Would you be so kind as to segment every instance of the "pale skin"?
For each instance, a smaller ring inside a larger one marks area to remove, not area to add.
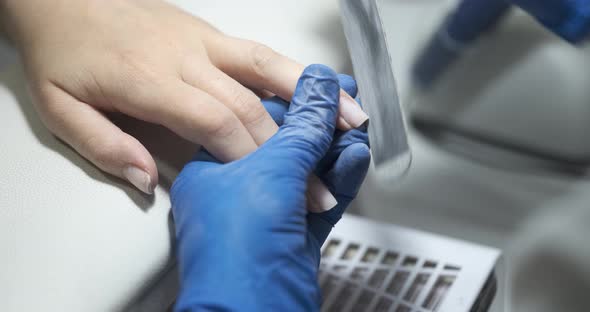
[[[130,182],[145,193],[152,193],[158,181],[158,172],[153,158],[140,142],[117,127],[103,113],[118,112],[149,122],[165,126],[183,138],[202,145],[223,162],[235,160],[254,150],[274,134],[278,128],[261,104],[257,94],[275,94],[289,100],[304,66],[256,42],[231,37],[218,31],[204,21],[160,0],[0,0],[0,21],[3,32],[15,44],[23,59],[37,111],[48,129],[101,169]],[[339,128],[344,130],[359,126],[368,118],[349,96],[341,92]],[[310,200],[321,206],[330,204],[324,190],[316,190]]]

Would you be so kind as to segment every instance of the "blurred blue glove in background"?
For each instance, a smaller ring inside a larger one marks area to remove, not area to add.
[[[320,304],[320,294],[317,282],[317,271],[320,255],[320,246],[351,200],[355,197],[368,169],[370,158],[366,130],[335,131],[340,85],[354,97],[356,92],[354,81],[350,77],[340,76],[340,84],[335,73],[325,66],[313,65],[306,68],[299,81],[290,105],[276,97],[262,102],[280,126],[279,132],[252,154],[228,164],[220,164],[206,152],[202,152],[182,170],[171,190],[172,209],[176,226],[177,249],[182,289],[176,305],[176,311],[318,311]],[[338,200],[338,205],[330,211],[319,214],[307,213],[305,192],[309,174],[314,171],[322,179]]]
[[[442,27],[451,40],[464,45],[474,40],[484,32],[493,27],[499,22],[500,18],[506,14],[512,5],[516,5],[536,19],[548,29],[564,39],[574,43],[579,43],[590,35],[590,1],[586,0],[463,0],[458,3],[457,7],[449,16]]]
[[[414,81],[422,88],[428,88],[446,71],[449,66],[459,58],[463,50],[471,44],[484,33],[494,28],[509,11],[514,4],[518,6],[536,19],[548,29],[569,42],[575,44],[580,44],[590,37],[590,0],[461,0],[455,9],[451,11],[447,17],[432,36],[416,59],[412,69]]]
[[[590,0],[513,0],[511,1],[536,18],[543,25],[563,38],[571,42],[578,42],[584,40],[590,32]]]

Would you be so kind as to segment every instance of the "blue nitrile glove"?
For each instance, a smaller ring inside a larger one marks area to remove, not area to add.
[[[307,218],[310,231],[317,240],[321,247],[333,227],[340,219],[345,210],[356,195],[362,183],[370,161],[370,154],[361,149],[348,149],[344,155],[342,150],[358,142],[369,147],[367,128],[364,124],[361,128],[344,132],[336,129],[331,148],[320,162],[315,172],[335,196],[339,204],[329,211],[322,213],[309,213]],[[263,105],[278,125],[283,125],[284,117],[288,110],[290,104],[277,96],[262,101]],[[357,95],[357,86],[355,81],[351,76],[339,74],[338,78],[341,88],[355,99]],[[318,264],[320,259],[319,248],[314,248],[318,252],[314,256]],[[326,171],[337,167],[329,173]],[[334,165],[336,158],[338,163]]]
[[[339,86],[336,74],[325,66],[314,65],[306,68],[299,82],[288,111],[278,133],[256,151],[242,159],[224,165],[217,162],[206,152],[201,153],[183,169],[171,190],[172,209],[176,225],[178,256],[182,288],[176,307],[178,311],[319,311],[320,297],[317,281],[317,265],[319,257],[319,246],[346,206],[355,195],[366,173],[370,159],[366,133],[357,130],[334,134],[339,94]],[[340,204],[332,210],[321,214],[308,214],[305,207],[306,201],[305,191],[309,174],[314,170],[335,195]],[[274,104],[286,107],[285,103],[275,99],[266,103],[268,108]]]
[[[463,50],[488,30],[494,28],[504,15],[508,12],[512,5],[516,5],[534,17],[548,29],[568,41],[575,44],[581,43],[590,36],[590,0],[463,0],[458,3],[457,8],[452,11],[419,54],[412,68],[413,78],[419,87],[428,88],[461,56]]]
[[[590,32],[590,0],[511,0],[511,2],[517,5],[530,14],[546,27],[568,41],[575,43],[579,42],[587,38]]]

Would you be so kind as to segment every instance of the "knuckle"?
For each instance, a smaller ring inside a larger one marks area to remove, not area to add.
[[[234,97],[233,101],[233,105],[235,112],[242,122],[246,125],[255,124],[263,120],[266,115],[266,111],[260,103],[259,99],[255,96],[244,92],[238,92]]]
[[[259,43],[254,43],[250,48],[250,65],[253,71],[256,75],[260,77],[264,77],[268,65],[272,63],[279,55],[274,50],[267,46]]]
[[[230,112],[218,112],[209,119],[205,126],[205,136],[213,138],[224,138],[229,137],[233,135],[239,131],[239,122],[237,118]]]
[[[47,127],[49,131],[57,135],[59,134],[59,130],[65,122],[66,115],[65,111],[66,109],[65,105],[58,100],[53,96],[51,92],[47,92],[43,90],[38,91],[40,92],[35,92],[34,99],[35,107],[43,124]]]
[[[35,103],[38,110],[42,113],[52,116],[58,116],[62,111],[63,105],[60,105],[60,102],[55,95],[55,91],[53,86],[47,85],[43,85],[38,88],[38,90],[34,90],[33,94]]]
[[[146,91],[144,89],[149,86],[151,87],[162,81],[164,75],[158,70],[160,68],[157,62],[141,55],[131,52],[120,52],[117,56],[119,60],[117,64],[118,68],[117,69],[123,83],[120,87],[124,90],[141,93]]]

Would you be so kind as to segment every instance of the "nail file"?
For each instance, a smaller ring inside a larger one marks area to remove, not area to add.
[[[370,119],[368,129],[371,146],[372,156],[376,174],[395,179],[401,178],[409,168],[411,161],[411,154],[406,131],[406,126],[396,87],[391,60],[376,0],[340,0],[340,6],[343,26],[354,69],[354,75],[358,85],[361,102]]]

